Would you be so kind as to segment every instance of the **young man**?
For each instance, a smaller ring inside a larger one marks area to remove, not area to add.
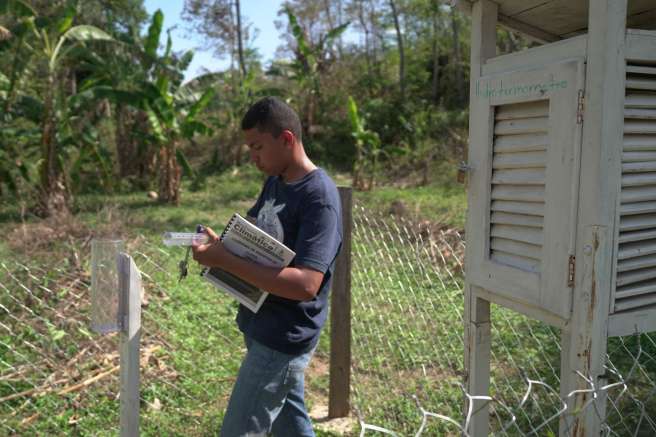
[[[267,97],[255,103],[243,117],[242,126],[252,159],[258,169],[269,176],[256,203],[248,212],[248,216],[261,228],[295,251],[296,255],[288,267],[280,269],[264,267],[234,256],[224,249],[216,234],[209,228],[210,243],[193,248],[194,259],[203,265],[220,267],[271,293],[257,314],[240,305],[237,317],[238,328],[243,332],[248,350],[240,369],[226,412],[221,431],[223,437],[272,435],[279,437],[315,436],[304,402],[304,372],[315,349],[328,312],[328,297],[335,259],[341,246],[342,236],[340,200],[336,186],[325,171],[313,164],[304,151],[299,116],[286,104],[277,98]]]

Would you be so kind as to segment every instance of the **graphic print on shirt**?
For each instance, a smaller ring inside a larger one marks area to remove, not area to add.
[[[257,215],[257,227],[263,230],[272,236],[278,241],[283,242],[284,240],[284,233],[281,221],[278,217],[278,212],[282,211],[285,207],[285,204],[278,205],[274,205],[276,199],[267,199]]]

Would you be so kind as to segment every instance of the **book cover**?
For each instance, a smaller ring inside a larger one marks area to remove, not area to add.
[[[286,267],[295,256],[295,252],[235,212],[220,237],[225,248],[233,254],[264,266],[279,268]],[[256,313],[268,296],[267,292],[220,268],[213,267],[204,269],[202,276],[213,285],[237,299],[242,304]]]

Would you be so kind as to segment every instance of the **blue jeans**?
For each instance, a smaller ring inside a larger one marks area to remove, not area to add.
[[[306,410],[304,399],[304,372],[315,350],[297,356],[285,354],[269,348],[245,336],[248,351],[241,365],[225,415],[220,433],[221,437],[264,436],[271,432],[275,437],[297,437],[315,436],[310,418]]]

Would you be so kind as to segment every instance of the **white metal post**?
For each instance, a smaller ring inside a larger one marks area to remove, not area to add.
[[[490,329],[490,302],[475,295],[475,287],[466,282],[465,290],[465,382],[468,393],[472,395],[488,395],[490,378],[490,350],[491,346]],[[473,130],[480,128],[473,119],[476,115],[476,105],[481,103],[477,102],[475,95],[476,83],[482,73],[482,66],[486,60],[496,55],[496,29],[498,10],[497,4],[487,0],[478,0],[472,7],[470,94],[470,147],[488,147],[492,145],[472,144],[472,139],[476,137]],[[474,411],[468,432],[471,436],[478,437],[487,436],[489,427],[489,407],[487,402],[478,401],[474,405]],[[471,205],[479,194],[470,189],[468,203]],[[466,266],[471,258],[470,254],[466,252]],[[467,235],[473,235],[474,233],[467,229]],[[473,171],[485,171],[482,169],[473,169]]]
[[[132,258],[124,253],[120,253],[117,258],[119,277],[119,284],[121,300],[121,322],[122,326],[119,349],[120,353],[120,436],[125,437],[139,437],[140,375],[139,353],[140,347],[141,312],[141,275]]]
[[[627,0],[589,0],[589,14],[585,101],[576,246],[576,273],[571,322],[563,333],[561,365],[561,395],[565,396],[576,390],[590,390],[592,386],[576,374],[576,370],[591,380],[596,389],[606,381],[603,377],[607,342],[607,325],[609,312],[612,270],[613,234],[616,204],[621,174],[620,159],[623,131],[625,57],[624,52],[627,9]],[[568,399],[568,414],[561,416],[560,435],[599,436],[605,416],[605,397],[602,393],[593,401],[591,392],[581,392]]]

